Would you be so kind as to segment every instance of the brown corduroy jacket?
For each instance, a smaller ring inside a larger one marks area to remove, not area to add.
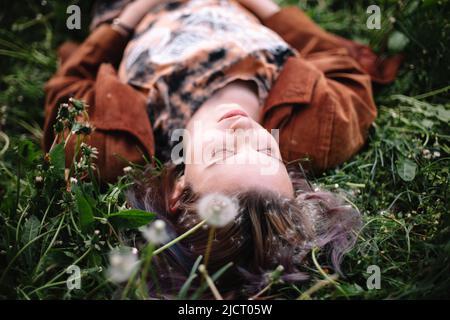
[[[290,161],[305,158],[310,158],[308,168],[319,171],[335,166],[349,159],[363,146],[370,126],[376,117],[377,111],[372,95],[372,82],[390,83],[395,77],[402,57],[398,56],[387,59],[380,59],[368,47],[329,33],[320,28],[297,7],[287,7],[261,22],[276,32],[286,41],[300,52],[300,57],[289,58],[271,91],[263,109],[263,125],[267,130],[280,129],[280,147],[284,161]],[[147,112],[146,99],[144,95],[118,79],[116,69],[128,40],[108,25],[101,25],[79,46],[68,44],[62,46],[60,50],[61,64],[57,72],[46,85],[46,98],[43,146],[48,151],[54,139],[53,127],[59,103],[66,102],[69,97],[83,99],[89,106],[90,123],[96,128],[89,138],[89,144],[99,149],[98,169],[103,181],[113,181],[127,164],[123,159],[142,164],[143,156],[151,157],[155,150],[152,128]],[[67,162],[73,158],[73,141],[66,150]]]

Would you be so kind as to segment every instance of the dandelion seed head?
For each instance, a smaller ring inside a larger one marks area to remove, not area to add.
[[[121,248],[111,251],[109,258],[110,265],[108,269],[108,276],[110,280],[116,283],[120,283],[125,281],[129,279],[129,278],[138,266],[138,259],[137,254],[134,253],[132,249]]]
[[[202,219],[206,220],[208,225],[216,227],[222,227],[232,222],[237,215],[239,209],[237,203],[230,198],[226,196],[221,194],[214,193],[205,196],[201,198],[198,204],[198,211],[199,215]]]
[[[166,230],[166,223],[162,220],[157,220],[148,226],[141,228],[140,230],[145,239],[150,243],[154,245],[158,245],[163,244],[169,241],[169,236]]]
[[[132,171],[132,167],[130,166],[126,166],[128,167],[124,167],[123,170],[124,173],[130,173]]]

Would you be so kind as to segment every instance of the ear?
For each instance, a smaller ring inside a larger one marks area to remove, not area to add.
[[[176,213],[179,207],[179,200],[182,193],[186,185],[185,181],[185,177],[184,175],[177,179],[175,183],[174,189],[170,197],[169,204],[169,209],[170,213]]]

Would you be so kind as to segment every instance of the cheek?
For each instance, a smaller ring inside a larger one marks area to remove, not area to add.
[[[288,196],[293,197],[295,192],[293,184],[290,176],[285,167],[282,169],[284,170],[283,174],[284,178],[284,184],[283,182],[284,190],[284,194]]]
[[[197,171],[198,171],[196,167],[197,167],[196,165],[192,164],[187,164],[186,163],[184,172],[185,182],[190,185],[195,185],[196,183],[196,177],[198,176]]]
[[[186,184],[191,186],[193,188],[194,192],[198,192],[201,193],[204,191],[202,187],[205,183],[205,180],[208,175],[205,174],[205,171],[204,166],[200,165],[192,164],[188,165],[186,165],[185,168],[184,175]]]

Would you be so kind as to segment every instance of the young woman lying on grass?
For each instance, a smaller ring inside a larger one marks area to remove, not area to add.
[[[303,281],[307,276],[299,271],[306,255],[315,247],[328,249],[334,269],[338,271],[342,255],[353,245],[360,222],[360,214],[333,194],[311,189],[300,169],[300,160],[307,159],[303,166],[317,173],[346,161],[363,146],[368,129],[376,116],[376,107],[373,101],[371,82],[387,83],[395,77],[398,60],[381,60],[367,47],[325,32],[296,7],[280,9],[272,0],[196,0],[185,1],[139,0],[135,1],[106,1],[97,3],[92,27],[93,32],[83,44],[66,43],[60,50],[61,66],[46,87],[47,97],[44,145],[48,150],[54,138],[53,129],[58,104],[73,96],[89,103],[90,120],[95,129],[87,142],[99,149],[98,169],[102,181],[113,181],[127,164],[123,159],[142,164],[144,156],[167,163],[158,173],[152,165],[129,193],[130,205],[156,213],[169,224],[174,237],[201,222],[202,199],[212,197],[214,209],[237,210],[231,221],[216,229],[207,266],[211,273],[231,261],[235,264],[220,280],[222,291],[245,287],[250,291],[257,290],[264,273],[282,264],[286,281]],[[161,290],[169,295],[176,293],[198,256],[205,253],[209,231],[201,229],[168,250],[158,261]],[[67,150],[67,159],[73,159],[73,147]]]

